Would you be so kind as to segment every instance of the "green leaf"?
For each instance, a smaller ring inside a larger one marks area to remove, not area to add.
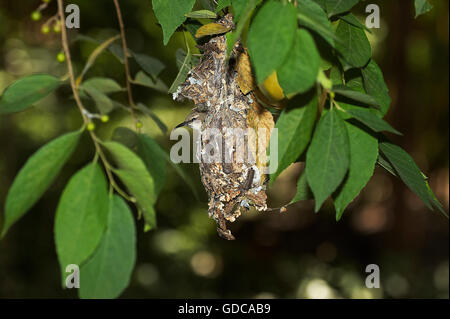
[[[296,35],[293,48],[292,48],[283,64],[278,71],[277,74],[279,82],[286,96],[288,96],[299,93],[303,93],[310,89],[314,85],[319,71],[320,61],[320,56],[313,39],[307,30],[302,29],[298,29]]]
[[[137,63],[142,69],[144,71],[148,74],[155,80],[157,79],[162,70],[164,70],[165,66],[161,61],[151,56],[144,54],[137,53],[133,53],[133,56]]]
[[[325,4],[326,6],[327,12],[329,17],[348,11],[360,1],[358,0],[326,0]]]
[[[369,95],[373,96],[380,106],[381,110],[380,111],[383,117],[388,111],[391,100],[387,86],[384,80],[383,75],[381,70],[374,60],[370,60],[366,67],[361,70],[364,82],[364,86],[366,90]]]
[[[109,201],[109,209],[106,230],[98,248],[89,260],[80,268],[80,285],[79,294],[81,298],[97,298],[106,299],[118,297],[129,284],[131,275],[135,264],[136,256],[136,233],[135,226],[132,214],[128,206],[122,198],[116,195],[112,195]]]
[[[5,206],[5,218],[2,233],[2,238],[10,227],[30,209],[49,187],[56,177],[75,149],[77,145],[82,131],[68,133],[59,137],[40,148],[37,152],[30,157],[17,175],[7,195]]]
[[[421,15],[426,13],[432,9],[434,7],[427,1],[429,0],[415,0],[415,18],[419,17]]]
[[[114,36],[109,38],[103,42],[98,45],[89,56],[87,61],[81,73],[78,77],[76,81],[78,83],[82,82],[82,79],[87,72],[94,64],[97,59],[106,49],[112,45],[114,41],[118,40],[120,37],[120,35],[116,35]],[[118,48],[122,51],[122,58],[123,56],[123,51],[121,47]]]
[[[145,114],[151,118],[156,124],[164,135],[165,134],[167,133],[167,127],[154,112],[151,111],[147,106],[142,103],[138,103],[136,106],[136,110],[137,109]]]
[[[175,93],[180,85],[185,81],[190,70],[192,66],[192,56],[188,46],[188,51],[187,51],[183,61],[179,67],[179,71],[176,77],[168,91],[170,93]],[[180,53],[178,52],[184,52],[179,50],[177,52],[177,57],[178,59]]]
[[[156,228],[156,219],[154,207],[156,200],[155,188],[154,181],[143,162],[135,153],[124,146],[116,142],[109,141],[102,144],[111,154],[118,168],[113,170],[116,175],[121,179],[131,193],[136,198],[138,208],[142,211],[147,225],[151,228]]]
[[[158,195],[166,182],[167,174],[167,170],[165,158],[165,151],[160,147],[158,143],[149,136],[145,134],[137,134],[133,131],[124,127],[118,127],[114,132],[112,139],[126,146],[139,155],[139,156],[145,164],[154,181],[155,194]]]
[[[332,91],[338,95],[340,95],[351,100],[358,102],[364,105],[370,106],[375,108],[380,109],[379,103],[373,97],[369,95],[352,89],[344,85],[335,85],[332,87]]]
[[[305,171],[303,171],[297,182],[297,189],[296,193],[294,197],[291,201],[290,204],[301,201],[305,200],[309,200],[313,199],[313,195],[307,181],[307,177]]]
[[[258,83],[262,83],[270,74],[281,66],[293,44],[294,39],[297,26],[296,15],[296,11],[292,4],[283,4],[279,2],[269,1],[263,5],[254,18],[249,29],[248,38],[248,47],[251,60],[255,70],[256,78]]]
[[[311,0],[298,0],[297,11],[300,24],[312,30],[317,33],[327,42],[334,48],[336,37],[331,26],[331,24],[327,17],[327,15],[321,7],[316,3]]]
[[[348,23],[354,26],[366,31],[370,33],[372,33],[370,29],[368,28],[357,19],[353,14],[350,13],[345,15],[339,16],[339,19],[343,20]]]
[[[315,211],[318,211],[326,198],[334,192],[343,180],[349,167],[350,157],[350,150],[348,136],[345,124],[335,109],[331,109],[323,114],[314,133],[311,144],[307,152],[306,159],[306,171],[307,179],[315,198]]]
[[[152,0],[153,10],[155,14],[157,19],[161,25],[163,30],[163,39],[164,45],[168,45],[167,44],[170,38],[175,31],[186,19],[185,14],[190,12],[194,6],[195,0]]]
[[[317,114],[317,97],[314,93],[314,95],[297,96],[289,102],[296,108],[284,109],[276,123],[276,127],[278,130],[278,166],[276,172],[271,175],[270,180],[271,187],[281,172],[298,159],[302,154],[310,141],[312,131]]]
[[[357,107],[353,108],[344,110],[345,112],[362,123],[366,125],[374,131],[379,132],[385,131],[400,135],[403,134],[395,129],[382,119],[378,117],[375,113],[371,112],[370,110]]]
[[[36,74],[21,78],[17,80],[5,89],[0,98],[0,115],[18,112],[27,108],[36,102],[37,102],[58,88],[61,84],[60,80],[53,76],[45,74]]]
[[[89,88],[87,89],[92,88],[104,94],[108,94],[123,91],[124,89],[115,81],[113,79],[100,77],[95,77],[87,80],[82,83],[80,87],[82,89]]]
[[[101,112],[100,113],[104,114],[108,113],[112,111],[114,107],[113,102],[107,95],[98,90],[93,87],[89,87],[85,86],[83,89],[94,101],[97,109]]]
[[[231,5],[231,0],[218,0],[217,2],[217,6],[215,10],[216,14],[217,13],[223,9]]]
[[[424,176],[410,155],[400,147],[388,141],[384,140],[379,142],[379,147],[384,156],[389,162],[395,170],[398,175],[402,180],[424,203],[429,209],[432,209],[430,194]]]
[[[229,56],[236,42],[240,38],[242,33],[246,27],[248,28],[252,14],[256,7],[262,0],[233,0],[233,7],[235,12],[234,21],[236,25],[236,29],[228,33],[226,38],[227,42],[227,56]]]
[[[131,81],[133,83],[137,85],[145,86],[156,90],[163,93],[167,93],[167,89],[168,90],[166,85],[160,78],[156,78],[156,80],[153,80],[142,71],[138,71],[137,75],[136,73],[135,79]]]
[[[348,122],[345,122],[349,138],[350,152],[350,162],[348,175],[334,197],[334,203],[336,210],[336,220],[340,219],[346,207],[360,192],[365,186],[373,174],[374,168],[378,155],[378,139],[363,129]]]
[[[59,202],[55,218],[55,224],[54,228],[56,249],[61,268],[63,274],[65,273],[65,269],[68,264],[75,264],[80,265],[87,260],[98,246],[100,242],[106,227],[108,211],[108,200],[107,183],[102,170],[99,165],[95,163],[91,163],[80,170],[71,178],[64,190]]]
[[[242,20],[240,19],[245,16],[250,10],[250,12],[262,1],[260,0],[231,0],[234,11],[234,22],[236,23]]]
[[[199,10],[197,11],[193,11],[189,13],[185,14],[185,16],[189,18],[202,19],[204,18],[209,19],[213,19],[217,18],[217,14],[209,10]]]
[[[336,36],[341,40],[336,43],[336,48],[339,53],[339,59],[344,67],[344,71],[354,67],[365,67],[371,56],[371,47],[364,30],[361,29],[350,24],[345,21],[341,20],[336,30]]]

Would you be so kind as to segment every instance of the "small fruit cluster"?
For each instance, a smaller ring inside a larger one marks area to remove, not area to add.
[[[49,34],[51,29],[56,33],[60,33],[61,31],[61,23],[58,18],[57,14],[49,19],[42,25],[41,30],[42,34]],[[43,3],[35,10],[31,13],[31,18],[33,21],[37,21],[41,20],[42,16],[41,12],[46,8],[48,4],[51,0],[42,0]],[[65,55],[63,52],[59,52],[56,56],[57,61],[61,62],[61,63],[65,61]]]

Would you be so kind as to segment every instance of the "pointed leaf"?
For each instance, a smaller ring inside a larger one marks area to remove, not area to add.
[[[381,108],[380,112],[383,117],[388,111],[391,100],[387,86],[384,80],[383,75],[381,70],[374,60],[370,60],[366,67],[361,70],[363,78],[365,88],[368,94],[375,98]]]
[[[317,33],[327,42],[333,47],[337,38],[332,29],[330,21],[328,19],[327,15],[324,11],[318,4],[311,0],[298,0],[297,11],[300,24],[312,30]]]
[[[343,85],[335,85],[332,87],[332,91],[336,93],[336,94],[360,103],[364,105],[370,106],[375,108],[380,109],[380,107],[378,101],[370,95],[357,91],[347,86]]]
[[[309,186],[307,181],[307,177],[305,171],[303,171],[303,172],[299,178],[297,184],[297,189],[296,193],[294,197],[291,201],[290,203],[293,203],[306,200],[310,200],[314,198],[311,190]]]
[[[403,135],[374,113],[367,109],[355,107],[355,108],[345,110],[345,112],[361,122],[366,125],[374,131],[379,132],[385,131],[400,135]]]
[[[5,206],[5,218],[2,232],[2,236],[6,235],[7,230],[32,207],[48,188],[54,180],[77,146],[82,130],[63,135],[45,145],[29,158],[17,175],[7,195]]]
[[[270,176],[270,185],[272,185],[281,172],[300,157],[309,143],[317,114],[317,95],[308,95],[306,96],[298,96],[290,102],[295,108],[283,110],[275,126],[278,130],[278,167],[276,172]]]
[[[424,176],[410,155],[400,147],[386,140],[384,140],[379,142],[379,147],[384,156],[395,170],[395,171],[402,180],[424,203],[429,209],[432,209],[432,202],[428,188]]]
[[[108,210],[108,200],[107,183],[102,170],[98,164],[92,163],[79,170],[70,180],[64,190],[59,202],[55,218],[55,224],[54,228],[56,249],[63,275],[68,264],[75,264],[81,266],[94,251],[98,247],[106,227]]]
[[[200,27],[196,32],[195,37],[198,38],[205,36],[216,35],[228,32],[231,28],[228,26],[223,25],[218,23],[210,23]]]
[[[280,68],[277,73],[280,84],[286,96],[288,96],[299,93],[303,93],[310,89],[314,85],[319,71],[320,61],[320,56],[313,39],[307,30],[302,29],[298,29],[295,37],[294,44],[282,66]]]
[[[107,227],[99,246],[92,256],[81,268],[80,285],[79,294],[81,298],[117,298],[129,284],[131,275],[135,264],[136,256],[136,233],[135,226],[132,214],[128,206],[122,198],[116,195],[110,196]]]
[[[323,203],[329,195],[336,190],[346,175],[349,166],[350,154],[350,150],[347,132],[344,122],[334,108],[323,115],[316,129],[306,156],[306,169],[307,179],[315,198],[315,211],[318,211]]]
[[[327,11],[329,17],[348,11],[360,1],[358,0],[326,0],[325,3]]]
[[[209,19],[213,19],[217,18],[216,12],[215,14],[214,12],[207,10],[199,10],[197,11],[193,11],[189,13],[185,14],[185,16],[189,18],[202,19],[206,18]]]
[[[341,20],[336,30],[336,36],[341,40],[336,43],[336,50],[340,53],[339,58],[343,66],[345,71],[354,67],[362,67],[366,65],[371,56],[371,47],[364,30],[361,29],[350,24],[345,21]]]
[[[153,10],[158,20],[162,27],[163,31],[163,39],[164,45],[168,45],[167,44],[170,38],[175,31],[186,19],[185,14],[191,11],[194,5],[195,0],[173,0],[169,1],[165,0],[152,0]]]
[[[157,77],[158,77],[161,72],[161,71],[165,69],[165,65],[159,60],[151,56],[149,56],[145,54],[137,53],[133,53],[134,58],[138,64],[142,69],[144,71],[151,76],[155,81]]]
[[[107,95],[98,90],[93,87],[85,86],[87,87],[83,87],[83,90],[94,100],[96,107],[99,111],[100,113],[104,114],[108,113],[112,111],[114,107],[113,102]]]
[[[57,89],[61,84],[60,80],[53,76],[45,74],[36,74],[21,78],[17,80],[5,89],[0,98],[0,115],[18,112],[23,110],[45,97],[50,93]]]
[[[115,81],[113,79],[100,77],[95,77],[89,79],[85,81],[80,85],[80,89],[91,88],[95,89],[100,92],[104,94],[106,94],[123,91],[124,89]]]
[[[334,203],[336,210],[336,220],[340,219],[346,207],[360,192],[367,183],[373,174],[374,168],[378,155],[378,143],[377,138],[368,133],[363,129],[348,122],[345,122],[349,138],[350,152],[350,162],[348,175],[334,197]]]
[[[415,18],[429,11],[434,7],[427,1],[429,0],[415,0]]]
[[[111,154],[118,167],[114,172],[122,181],[136,199],[138,207],[143,213],[145,221],[150,228],[156,228],[156,219],[154,207],[156,200],[154,181],[143,162],[135,153],[124,146],[116,142],[109,141],[102,144]]]

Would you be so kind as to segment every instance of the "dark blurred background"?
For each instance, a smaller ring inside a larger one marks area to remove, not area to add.
[[[381,169],[377,169],[369,184],[349,207],[340,222],[335,221],[334,212],[329,202],[317,215],[313,211],[313,202],[305,202],[290,208],[287,213],[247,213],[231,226],[237,241],[227,242],[217,236],[214,222],[207,217],[206,197],[199,179],[198,166],[183,165],[194,180],[202,201],[197,201],[189,188],[170,167],[168,179],[157,203],[158,229],[144,234],[142,222],[138,221],[138,258],[130,286],[123,294],[123,298],[207,297],[262,298],[449,298],[449,220],[439,213],[427,210],[420,200],[400,182]],[[405,135],[393,139],[407,150],[430,179],[430,184],[447,211],[449,206],[448,97],[449,76],[448,35],[449,17],[447,1],[429,1],[436,7],[415,21],[413,0],[364,1],[352,11],[364,21],[366,4],[377,3],[381,9],[381,28],[369,35],[376,61],[381,65],[393,101],[386,119]],[[61,191],[72,174],[92,158],[94,150],[86,135],[75,154],[51,188],[26,216],[17,223],[0,243],[0,297],[15,298],[76,297],[76,290],[61,290],[59,270],[53,239],[54,214]],[[25,112],[0,117],[0,215],[9,186],[28,157],[43,144],[62,133],[78,128],[82,122],[67,85]],[[57,12],[54,0],[39,22],[32,22],[29,14],[39,6],[39,0],[0,0],[0,92],[15,79],[37,71],[62,76],[66,73],[65,64],[57,63],[56,56],[61,49],[59,34],[40,34],[41,23]],[[129,49],[157,57],[167,65],[161,76],[169,87],[176,74],[175,51],[184,47],[183,36],[177,33],[166,47],[162,43],[162,33],[156,22],[149,0],[120,1],[127,30]],[[102,40],[119,31],[112,1],[96,1],[72,1],[81,8],[81,30],[69,32],[72,40],[79,33]],[[174,103],[169,95],[134,86],[135,99],[148,105],[170,129],[182,121],[193,105]],[[289,202],[295,192],[296,180],[303,168],[297,163],[282,174],[269,194],[271,207]],[[112,77],[124,86],[123,66],[109,53],[104,53],[87,75]],[[98,135],[109,139],[115,126],[133,126],[124,112],[115,111],[108,125],[98,123]],[[75,68],[79,72],[95,45],[77,40],[71,47]],[[372,263],[377,264],[381,272],[381,289],[365,289],[365,266]],[[150,119],[142,118],[144,130],[169,150],[170,142]],[[126,96],[120,93],[113,98],[126,102]],[[132,65],[133,74],[138,70]]]

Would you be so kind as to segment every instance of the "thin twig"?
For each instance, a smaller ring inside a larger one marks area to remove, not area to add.
[[[124,61],[126,79],[126,83],[128,94],[128,98],[130,106],[131,114],[131,115],[137,127],[137,121],[133,108],[135,106],[131,87],[130,78],[131,78],[130,73],[128,59],[127,42],[126,44],[125,30],[124,26],[121,12],[118,0],[113,0],[115,5],[118,20],[120,29],[121,36],[123,49]]]
[[[75,100],[78,107],[83,118],[84,123],[87,124],[89,121],[84,111],[84,108],[80,99],[78,89],[76,85],[75,80],[71,59],[71,56],[68,43],[67,31],[65,23],[65,17],[63,9],[64,5],[63,4],[63,0],[57,0],[58,6],[58,11],[59,17],[61,24],[61,31],[62,45],[64,53],[66,57],[66,61],[69,77],[70,82]]]
[[[65,17],[63,9],[63,0],[57,0],[59,17],[61,24],[61,29],[62,45],[64,53],[66,57],[66,62],[68,70],[68,75],[73,94],[77,105],[79,109],[85,125],[91,120],[87,117],[87,113],[83,105],[79,96],[78,87],[76,84],[75,77],[73,70],[70,52],[68,43],[67,31],[65,23]],[[135,202],[135,200],[126,194],[116,183],[113,176],[111,166],[107,160],[100,146],[100,142],[93,131],[88,131],[94,144],[96,151],[95,159],[99,156],[103,162],[110,184],[121,196],[130,201]]]

